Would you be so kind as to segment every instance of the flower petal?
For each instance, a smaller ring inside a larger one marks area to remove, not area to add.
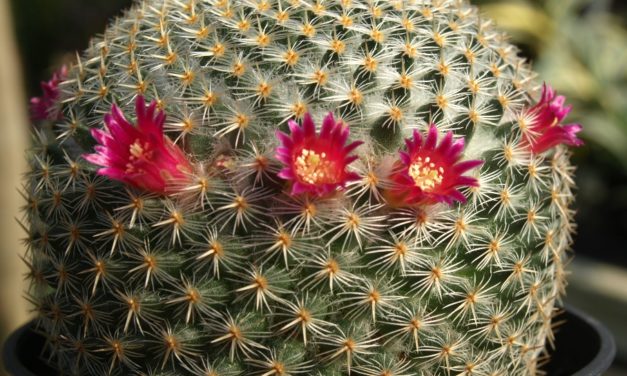
[[[523,134],[522,145],[529,148],[532,153],[540,154],[560,144],[565,144],[571,146],[579,146],[584,143],[575,136],[581,129],[581,125],[576,124],[562,125],[561,123],[571,110],[571,106],[565,106],[565,96],[555,96],[555,91],[545,83],[543,87],[540,101],[529,109],[527,113],[532,120],[528,132]]]
[[[390,179],[393,185],[389,192],[385,195],[391,205],[398,206],[427,205],[443,202],[449,204],[459,201],[464,202],[466,197],[455,187],[474,186],[478,184],[477,179],[461,175],[465,172],[482,164],[483,161],[476,160],[458,161],[463,150],[464,144],[463,138],[455,140],[452,132],[447,132],[438,145],[438,130],[433,124],[427,132],[426,137],[415,131],[413,139],[406,140],[406,151],[399,151],[399,159],[393,169]]]
[[[113,105],[110,112],[104,116],[104,121],[106,126],[104,130],[92,129],[91,134],[98,143],[94,148],[96,153],[84,155],[85,160],[102,167],[97,173],[139,188],[161,194],[169,194],[175,186],[183,186],[172,182],[183,182],[187,181],[192,170],[191,165],[185,153],[167,137],[162,133],[165,116],[163,112],[156,112],[156,103],[152,102],[146,109],[144,98],[139,95],[136,101],[136,111],[138,127],[127,121],[121,110],[117,105]]]
[[[275,151],[275,158],[285,166],[277,176],[290,182],[291,186],[290,194],[294,195],[307,194],[323,196],[344,188],[347,182],[354,179],[356,174],[347,171],[347,166],[358,158],[350,153],[363,143],[356,141],[346,145],[349,135],[349,129],[340,121],[336,121],[332,113],[328,113],[324,118],[318,135],[310,113],[306,113],[303,118],[302,126],[292,120],[288,121],[290,135],[280,132],[275,132],[280,144]]]

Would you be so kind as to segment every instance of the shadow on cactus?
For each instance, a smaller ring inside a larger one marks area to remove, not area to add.
[[[92,44],[61,80],[52,80],[48,98],[36,101],[38,118],[24,195],[31,287],[28,293],[39,315],[38,326],[48,339],[49,364],[76,375],[350,375],[534,374],[552,334],[552,320],[565,285],[563,268],[572,233],[572,173],[567,146],[581,144],[576,135],[581,126],[561,124],[568,111],[563,98],[534,81],[534,74],[490,22],[479,18],[476,9],[461,1],[408,2],[326,1],[139,1]]]

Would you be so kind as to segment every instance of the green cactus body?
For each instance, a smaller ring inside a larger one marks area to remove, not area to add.
[[[524,113],[536,91],[532,72],[501,33],[464,1],[270,0],[147,0],[138,3],[110,26],[69,70],[57,104],[63,116],[36,131],[24,190],[31,300],[38,315],[38,330],[46,335],[50,363],[69,374],[158,375],[535,375],[547,341],[551,339],[555,303],[565,288],[563,265],[572,234],[572,181],[567,149],[560,145],[545,153],[532,154],[522,146],[521,135],[529,120]],[[103,127],[103,117],[115,102],[131,121],[137,94],[156,101],[167,115],[165,132],[192,160],[194,180],[174,194],[152,194],[96,174],[96,168],[81,158],[95,146],[89,129]],[[387,171],[413,130],[424,130],[432,123],[466,141],[465,158],[486,161],[472,172],[480,186],[463,189],[468,202],[397,207],[386,204]],[[281,166],[275,158],[276,130],[287,131],[288,119],[300,119],[309,111],[318,125],[329,110],[351,127],[351,140],[363,140],[351,169],[362,177],[329,197],[291,195],[277,173]]]

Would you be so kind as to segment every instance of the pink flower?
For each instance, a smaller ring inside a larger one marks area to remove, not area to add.
[[[139,96],[136,101],[137,127],[127,121],[119,108],[113,104],[110,114],[105,115],[106,130],[92,129],[91,133],[98,143],[95,147],[96,153],[83,156],[86,160],[102,167],[98,170],[98,174],[123,182],[135,187],[160,194],[166,194],[174,192],[173,183],[185,182],[189,180],[192,167],[184,152],[167,137],[163,133],[165,114],[161,111],[156,111],[156,104],[154,100],[147,108],[143,97]]]
[[[56,108],[59,95],[59,89],[58,85],[67,78],[67,66],[63,66],[58,71],[54,73],[51,79],[47,82],[41,81],[42,97],[34,97],[30,99],[30,105],[31,121],[58,120],[62,118],[62,113]]]
[[[276,133],[282,145],[276,149],[276,158],[286,166],[279,172],[278,176],[292,183],[291,194],[294,195],[306,193],[321,196],[325,195],[345,186],[347,182],[359,179],[359,176],[355,173],[347,171],[347,166],[359,157],[349,154],[363,142],[357,141],[346,145],[349,135],[349,128],[340,121],[336,122],[331,112],[324,118],[320,133],[316,134],[315,125],[310,114],[305,113],[302,127],[291,119],[288,123],[292,135],[281,132]]]
[[[391,205],[397,206],[427,205],[443,202],[451,205],[456,201],[465,202],[466,198],[458,189],[458,187],[479,185],[477,179],[461,175],[465,172],[482,164],[482,160],[469,160],[460,162],[461,155],[464,148],[464,139],[453,140],[453,132],[447,133],[438,145],[438,131],[436,125],[431,125],[425,139],[420,132],[414,130],[412,139],[406,139],[406,151],[400,151],[400,158],[391,177],[393,186],[386,196]]]
[[[577,138],[576,134],[583,128],[578,124],[572,124],[562,125],[561,122],[571,110],[571,106],[564,106],[565,96],[557,96],[554,90],[549,86],[545,84],[543,87],[541,99],[537,104],[528,110],[528,113],[533,119],[523,137],[523,143],[529,145],[531,152],[535,154],[543,153],[559,144],[564,144],[572,146],[579,146],[583,145],[583,141]]]

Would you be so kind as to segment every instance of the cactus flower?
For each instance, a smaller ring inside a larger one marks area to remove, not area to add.
[[[564,106],[565,96],[557,96],[554,90],[549,86],[545,84],[542,91],[541,99],[536,105],[529,109],[529,113],[533,119],[525,135],[524,142],[530,145],[531,151],[535,154],[543,153],[559,144],[564,144],[572,146],[582,146],[584,142],[575,136],[583,127],[578,124],[569,124],[565,125],[561,124],[563,120],[571,110],[571,106]]]
[[[67,78],[67,67],[63,66],[57,71],[53,75],[49,81],[41,81],[42,97],[34,97],[30,99],[30,112],[32,121],[58,120],[62,117],[62,113],[56,109],[56,102],[59,96],[59,84]]]
[[[474,160],[460,161],[464,145],[464,139],[453,140],[453,132],[448,132],[438,145],[438,131],[436,125],[431,125],[426,136],[415,130],[411,139],[406,139],[406,151],[400,151],[400,159],[391,177],[394,185],[388,195],[388,199],[393,206],[409,206],[419,204],[429,204],[442,203],[452,204],[456,201],[465,202],[465,197],[457,187],[478,185],[477,179],[461,175],[465,172],[482,164],[482,160]]]
[[[137,127],[127,121],[119,107],[113,105],[111,112],[105,115],[106,130],[92,129],[92,135],[97,141],[99,145],[95,146],[95,153],[84,156],[87,161],[103,167],[98,170],[98,174],[124,182],[135,187],[156,193],[163,194],[171,193],[174,183],[188,180],[192,167],[184,152],[167,137],[163,133],[163,127],[166,116],[163,111],[156,111],[156,104],[154,100],[147,108],[143,97],[139,96],[136,101]]]
[[[276,133],[281,143],[276,152],[276,158],[286,166],[279,173],[279,177],[292,182],[291,194],[296,195],[306,193],[322,196],[344,187],[348,182],[359,179],[358,173],[347,171],[347,166],[359,157],[350,154],[355,148],[363,143],[359,140],[346,145],[349,135],[349,129],[343,122],[335,120],[332,113],[327,114],[323,121],[320,133],[316,134],[315,125],[308,112],[304,117],[302,128],[293,119],[288,122],[291,135],[281,132]]]

